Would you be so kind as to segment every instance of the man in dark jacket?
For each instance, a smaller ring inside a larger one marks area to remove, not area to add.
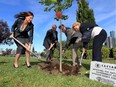
[[[79,61],[77,53],[78,48],[80,44],[81,43],[77,43],[79,38],[81,38],[81,33],[77,32],[76,32],[73,30],[67,27],[65,27],[62,23],[62,25],[58,27],[63,30],[61,31],[65,33],[63,34],[65,34],[67,38],[66,43],[64,48],[63,46],[63,51],[67,49],[71,44],[73,44],[72,53],[72,60],[73,66],[78,65],[79,65]]]
[[[51,58],[52,58],[55,49],[56,47],[56,44],[58,40],[58,37],[57,36],[58,36],[58,32],[56,31],[57,26],[55,25],[52,26],[52,29],[51,29],[47,31],[45,38],[44,38],[44,42],[43,45],[46,49],[49,49],[52,45],[54,46],[50,49],[50,53],[49,56],[47,57],[47,61],[51,62]],[[55,43],[55,44],[54,43]],[[54,45],[53,44],[54,44]]]

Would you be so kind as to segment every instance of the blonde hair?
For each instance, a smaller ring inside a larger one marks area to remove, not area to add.
[[[78,25],[80,28],[81,23],[77,22],[74,22],[72,26],[72,28],[73,28]]]
[[[74,22],[72,26],[72,30],[74,34],[76,31],[74,29],[75,26],[79,26],[80,28],[81,23],[77,22]]]

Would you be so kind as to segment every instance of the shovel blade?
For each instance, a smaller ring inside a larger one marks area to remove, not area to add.
[[[50,52],[50,50],[48,50],[44,53],[46,54],[41,55],[42,57],[47,58],[49,56]]]

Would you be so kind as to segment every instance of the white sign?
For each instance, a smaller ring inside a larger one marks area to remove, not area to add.
[[[110,84],[116,87],[116,64],[103,63],[101,62],[93,61],[91,62],[90,73],[89,78],[93,80],[99,81],[103,83]]]

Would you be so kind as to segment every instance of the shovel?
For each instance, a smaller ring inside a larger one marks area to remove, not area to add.
[[[49,56],[51,48],[56,44],[54,43],[50,45],[49,50],[48,48],[45,52],[45,54],[43,54],[43,57],[46,58]]]
[[[38,61],[41,57],[39,54],[39,56],[33,52],[28,49],[27,48],[26,46],[14,37],[11,37],[22,46],[28,51],[34,55],[34,56],[38,58]]]
[[[83,51],[81,55],[80,64],[81,67],[82,65],[82,60],[85,52]]]

